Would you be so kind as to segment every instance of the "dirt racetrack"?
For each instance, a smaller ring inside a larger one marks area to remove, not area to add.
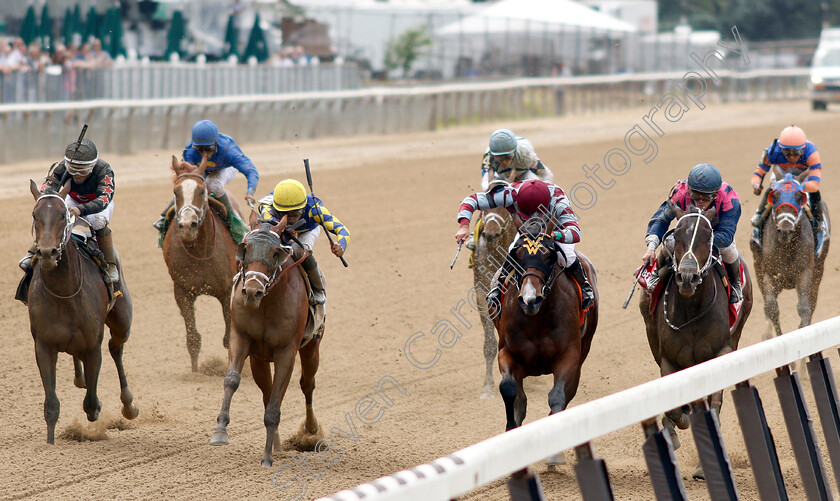
[[[479,188],[478,166],[490,131],[503,125],[532,140],[539,154],[565,189],[584,179],[581,165],[601,163],[607,150],[624,145],[624,134],[643,119],[645,108],[625,112],[525,122],[492,123],[429,133],[246,146],[246,151],[261,171],[260,195],[286,176],[304,181],[302,157],[311,159],[316,193],[352,232],[345,269],[329,254],[323,236],[315,251],[328,279],[328,317],[315,396],[316,414],[335,442],[327,466],[292,450],[275,451],[275,466],[269,470],[259,466],[265,436],[261,396],[253,381],[246,376],[232,401],[229,447],[208,446],[221,402],[225,355],[221,311],[214,299],[201,297],[198,307],[204,373],[190,373],[184,326],[151,224],[172,193],[168,158],[179,151],[148,151],[129,156],[102,154],[114,167],[117,186],[114,233],[134,302],[135,318],[123,360],[141,413],[133,423],[119,417],[118,381],[111,358],[104,354],[98,392],[104,409],[98,425],[88,425],[82,410],[83,391],[73,387],[71,357],[59,356],[58,395],[62,403],[55,446],[45,444],[44,394],[36,366],[26,307],[11,298],[20,275],[16,264],[29,244],[32,200],[27,179],[41,180],[52,160],[0,167],[5,182],[0,190],[2,287],[0,386],[0,499],[313,499],[442,456],[505,430],[502,398],[479,400],[483,375],[482,338],[478,315],[467,306],[461,310],[469,323],[459,340],[425,371],[412,366],[402,353],[407,339],[420,330],[426,335],[413,343],[415,358],[431,361],[438,343],[429,332],[439,320],[451,319],[473,283],[465,251],[451,272],[459,200]],[[748,182],[761,152],[787,123],[797,122],[818,146],[825,169],[822,194],[836,218],[840,207],[840,180],[836,175],[840,146],[835,137],[840,114],[811,112],[806,101],[756,104],[710,104],[703,112],[693,107],[677,123],[663,122],[657,157],[647,165],[635,155],[629,170],[608,190],[599,189],[596,205],[580,213],[583,240],[579,247],[598,268],[602,316],[573,406],[656,378],[659,372],[649,352],[635,297],[627,311],[620,308],[644,248],[643,238],[648,219],[673,184],[698,162],[713,162],[740,194],[744,208],[736,241],[750,266],[749,219],[757,203]],[[643,430],[635,425],[595,441],[596,454],[606,459],[617,499],[645,500],[654,498],[641,453]],[[769,373],[756,379],[776,441],[790,498],[805,499]],[[721,424],[742,499],[758,498],[730,397],[726,394]],[[814,321],[835,316],[840,295],[840,249],[832,248]],[[536,464],[548,499],[579,499],[569,451],[570,464],[549,472],[544,463]],[[304,405],[295,374],[282,407],[281,438],[290,437],[302,421]],[[677,453],[691,499],[708,499],[704,483],[689,479],[698,459],[689,432],[681,432],[683,447]],[[525,381],[529,397],[528,422],[546,416],[549,377]],[[762,300],[756,288],[756,302],[740,345],[759,343],[764,327]],[[783,326],[787,332],[798,325],[794,292],[782,294]],[[467,495],[468,499],[507,499],[502,480]],[[357,404],[367,405],[373,396],[379,421],[364,425],[356,415]],[[229,188],[241,200],[245,181],[241,175]],[[379,395],[372,388],[389,378],[403,389],[385,382]],[[98,124],[92,123],[88,136],[96,141]]]

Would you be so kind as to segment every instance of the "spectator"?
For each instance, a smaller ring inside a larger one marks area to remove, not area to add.
[[[29,46],[27,57],[27,62],[30,70],[36,72],[43,72],[46,66],[50,64],[50,60],[49,56],[43,53],[40,43],[36,42],[32,42]]]
[[[109,67],[113,65],[113,61],[109,53],[103,50],[101,41],[98,39],[94,39],[93,43],[92,48],[91,58],[96,68],[102,68]]]
[[[80,48],[78,53],[72,58],[72,67],[78,69],[92,69],[95,65],[91,51],[91,45],[88,43],[83,43]]]

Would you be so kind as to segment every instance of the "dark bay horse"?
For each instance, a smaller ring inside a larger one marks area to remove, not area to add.
[[[522,226],[514,250],[516,266],[520,276],[509,281],[499,314],[495,315],[494,322],[499,334],[499,367],[502,379],[499,388],[506,408],[506,430],[520,426],[525,418],[527,401],[523,385],[524,377],[553,374],[555,383],[548,396],[550,415],[564,410],[575,395],[579,384],[582,364],[587,356],[597,326],[599,305],[596,272],[590,261],[581,253],[577,253],[595,293],[595,302],[583,319],[580,309],[581,293],[577,282],[562,270],[564,263],[559,263],[551,231],[544,231],[544,223],[533,224],[534,217]]]
[[[508,252],[508,247],[515,238],[516,230],[509,212],[503,208],[497,208],[483,211],[480,224],[482,225],[476,244],[473,264],[474,282],[476,293],[476,299],[484,334],[485,379],[481,398],[490,398],[493,394],[493,363],[497,353],[497,342],[493,321],[487,314],[488,308],[486,300],[486,293],[491,289],[491,281],[495,273],[501,266]],[[500,181],[494,181],[491,185],[491,189],[497,185]],[[507,184],[504,180],[500,182]]]
[[[788,172],[782,180],[773,184],[768,195],[767,216],[763,223],[763,232],[761,248],[751,241],[756,278],[764,298],[764,310],[768,323],[764,339],[782,334],[779,317],[778,295],[782,290],[796,289],[798,298],[797,309],[800,319],[800,328],[810,324],[817,300],[830,240],[826,238],[819,256],[814,257],[814,237],[810,220],[806,196],[799,181]],[[830,231],[830,222],[827,208],[823,200],[823,212],[826,229]]]
[[[662,300],[658,301],[652,316],[650,310],[651,296],[643,289],[640,308],[645,324],[650,347],[662,377],[737,349],[742,330],[752,308],[752,287],[748,270],[744,265],[745,277],[742,287],[744,298],[737,320],[730,330],[729,323],[729,307],[727,290],[714,267],[713,246],[714,235],[712,223],[716,208],[701,212],[697,209],[687,212],[672,204],[678,221],[673,233],[673,251],[670,247],[670,240],[666,234],[664,249],[672,256],[673,273],[663,282]],[[667,412],[663,422],[672,434],[675,449],[679,447],[674,425],[684,430],[689,427],[689,419],[686,406]],[[710,397],[711,405],[719,414],[722,401],[722,391]]]
[[[196,327],[195,312],[195,299],[204,294],[215,297],[221,304],[225,327],[223,344],[227,349],[231,324],[230,300],[232,279],[236,272],[235,252],[236,246],[223,219],[210,207],[204,172],[206,167],[205,160],[198,166],[185,162],[179,162],[173,155],[171,164],[174,175],[175,214],[163,241],[163,256],[174,284],[174,297],[185,322],[187,346],[191,361],[192,372],[198,371],[198,359],[201,346],[201,337]]]
[[[90,257],[78,250],[71,236],[72,223],[64,198],[69,191],[69,183],[58,193],[40,193],[35,183],[30,181],[30,189],[36,201],[33,211],[33,231],[37,248],[35,264],[28,292],[28,307],[31,332],[34,340],[36,359],[45,392],[44,414],[47,425],[47,443],[53,444],[55,427],[60,411],[60,404],[55,391],[57,354],[62,351],[70,354],[84,365],[84,385],[86,389],[83,407],[89,421],[97,421],[101,406],[96,392],[101,363],[101,345],[106,324],[110,331],[109,350],[117,369],[121,390],[122,414],[129,419],[135,418],[139,412],[128,385],[122,361],[123,345],[129,339],[133,305],[120,267],[122,294],[117,297],[109,311],[109,294],[99,267]]]
[[[303,259],[294,262],[292,249],[285,237],[286,217],[274,226],[258,222],[256,213],[252,212],[250,220],[251,230],[237,249],[237,258],[242,265],[233,287],[232,308],[233,327],[229,351],[229,369],[224,381],[224,397],[216,428],[210,441],[210,445],[226,445],[230,442],[226,429],[230,419],[229,414],[231,399],[240,382],[240,374],[246,358],[250,356],[250,366],[255,381],[262,392],[265,407],[266,443],[261,465],[269,468],[273,462],[272,452],[273,444],[279,446],[280,407],[292,376],[296,355],[300,353],[301,367],[300,386],[305,396],[306,414],[302,432],[305,441],[314,444],[324,435],[314,413],[312,398],[319,361],[320,336],[311,339],[301,346],[308,317],[308,303],[306,286],[298,266]],[[274,377],[271,376],[271,362],[274,362]]]

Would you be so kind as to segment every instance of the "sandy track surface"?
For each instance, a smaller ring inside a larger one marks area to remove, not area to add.
[[[42,387],[35,362],[26,307],[11,299],[20,274],[16,264],[28,245],[32,199],[27,187],[29,177],[40,182],[51,160],[0,167],[5,180],[0,202],[6,221],[0,230],[3,296],[0,317],[5,335],[0,384],[0,412],[6,424],[0,431],[0,499],[230,499],[312,499],[445,455],[505,430],[502,398],[479,400],[483,376],[482,335],[477,313],[467,307],[460,309],[471,325],[462,329],[463,336],[432,367],[420,371],[402,355],[406,340],[419,330],[426,335],[414,344],[415,357],[431,360],[437,344],[430,330],[441,320],[451,319],[473,283],[464,252],[453,272],[448,268],[454,253],[455,214],[461,198],[478,188],[478,165],[490,131],[504,125],[529,138],[565,188],[585,179],[580,165],[600,163],[608,150],[623,146],[625,133],[641,122],[646,109],[633,111],[537,121],[497,123],[409,135],[251,145],[245,149],[261,170],[260,195],[286,176],[305,180],[301,158],[311,158],[316,192],[352,232],[346,270],[328,253],[324,238],[315,249],[328,280],[329,313],[315,395],[315,411],[337,448],[327,467],[292,450],[276,451],[274,469],[259,466],[265,434],[260,393],[251,379],[245,376],[232,404],[229,447],[208,446],[222,397],[223,328],[220,308],[213,298],[200,298],[198,306],[204,373],[190,373],[184,326],[172,296],[172,285],[150,225],[171,194],[169,156],[180,152],[152,151],[130,156],[102,155],[113,164],[118,188],[113,229],[136,311],[131,335],[124,362],[142,415],[131,423],[119,418],[118,382],[112,361],[105,355],[99,388],[104,411],[98,425],[87,425],[81,404],[84,392],[73,386],[70,356],[59,357],[58,394],[62,404],[55,446],[46,446]],[[660,123],[665,136],[655,138],[659,154],[649,164],[633,155],[630,169],[608,190],[599,189],[596,206],[580,213],[584,240],[579,246],[598,268],[602,316],[573,406],[658,377],[635,300],[627,311],[620,308],[643,250],[647,220],[673,184],[697,162],[714,162],[740,193],[744,209],[736,242],[750,264],[748,220],[757,203],[747,182],[761,152],[784,125],[796,121],[819,147],[825,170],[822,193],[830,208],[840,207],[840,183],[833,169],[840,152],[834,133],[840,122],[837,113],[811,113],[805,101],[770,104],[710,104],[703,112],[693,107],[678,121]],[[643,430],[633,426],[595,441],[595,452],[607,460],[617,499],[647,500],[653,496],[641,452]],[[791,499],[805,499],[769,374],[755,379],[764,400]],[[722,413],[722,427],[742,498],[755,499],[757,494],[729,395]],[[828,259],[815,321],[835,316],[840,287],[840,258],[835,248]],[[548,499],[579,498],[571,465],[553,471],[537,463]],[[302,420],[304,408],[296,371],[282,407],[281,437],[291,437]],[[528,422],[546,415],[550,377],[525,381],[529,397]],[[759,342],[765,326],[760,293],[742,338],[742,346]],[[698,461],[689,432],[682,432],[684,447],[677,452],[683,474],[689,475]],[[356,405],[366,397],[374,397],[381,415],[377,423],[365,424],[356,416]],[[786,292],[781,301],[785,331],[797,326],[794,293]],[[502,480],[467,495],[468,499],[507,499]],[[685,480],[691,499],[708,499],[704,483]],[[244,194],[244,177],[230,185],[237,196]],[[289,482],[282,493],[271,486],[274,472],[279,483]],[[105,439],[78,441],[68,437],[74,434]],[[382,392],[391,405],[373,389],[384,380]],[[90,137],[96,141],[96,124],[91,124]]]

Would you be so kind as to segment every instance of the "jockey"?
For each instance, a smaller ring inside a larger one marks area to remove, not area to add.
[[[259,200],[259,212],[262,221],[276,224],[287,215],[287,228],[293,231],[303,245],[308,255],[301,265],[308,275],[312,290],[311,304],[324,304],[326,299],[325,292],[318,265],[312,252],[314,244],[321,232],[321,223],[336,236],[336,241],[332,244],[331,251],[336,257],[341,257],[346,250],[350,235],[348,230],[322,203],[318,198],[307,194],[303,185],[296,180],[286,179],[277,184],[273,192]]]
[[[762,158],[751,180],[753,189],[755,195],[761,195],[756,213],[750,220],[754,227],[752,240],[761,247],[761,228],[763,221],[762,217],[767,203],[767,197],[770,187],[762,195],[761,190],[761,184],[764,176],[774,164],[796,176],[808,169],[808,176],[803,184],[803,190],[808,193],[808,199],[812,214],[812,227],[815,239],[815,254],[819,254],[825,237],[825,232],[819,188],[821,179],[821,163],[817,147],[811,142],[807,140],[804,131],[794,124],[783,129],[778,139],[764,151]]]
[[[67,145],[63,160],[54,165],[41,187],[40,192],[59,192],[68,176],[70,180],[70,190],[65,199],[70,215],[83,218],[89,223],[107,263],[108,278],[115,286],[120,279],[111,230],[108,225],[114,210],[113,197],[115,190],[114,175],[111,166],[99,157],[95,144],[90,139],[83,139],[76,150],[77,142]],[[37,248],[33,245],[18,264],[27,274],[32,268],[32,261]]]
[[[740,255],[736,247],[734,237],[741,212],[741,207],[738,195],[732,187],[722,181],[721,173],[715,166],[706,163],[696,165],[692,168],[687,179],[676,184],[667,200],[663,202],[650,220],[646,237],[647,249],[642,257],[644,263],[652,262],[655,257],[655,250],[660,243],[675,215],[669,205],[669,201],[685,211],[693,206],[705,211],[713,205],[716,209],[715,215],[716,225],[713,219],[714,243],[723,259],[732,292],[729,303],[738,303],[742,298],[740,275]],[[653,274],[648,284],[651,292],[660,278],[659,271],[664,265],[663,260],[657,260],[657,272]]]
[[[461,243],[467,238],[471,218],[477,209],[485,210],[497,207],[504,207],[513,215],[513,219],[518,229],[528,218],[544,210],[555,222],[554,238],[558,243],[558,258],[562,257],[568,272],[580,285],[582,294],[582,309],[588,309],[594,301],[594,293],[586,277],[585,272],[574,251],[574,244],[580,241],[581,234],[576,215],[572,209],[569,201],[562,189],[558,186],[534,179],[523,182],[516,182],[509,186],[500,186],[487,193],[480,192],[466,197],[462,202],[457,217],[460,227],[455,236],[456,242]],[[501,272],[488,295],[488,304],[499,304],[505,278],[513,269],[514,263],[509,254],[502,266]],[[515,242],[510,245],[509,251],[513,249]]]
[[[543,164],[537,155],[532,144],[528,139],[517,137],[508,129],[498,129],[491,134],[490,143],[483,156],[481,171],[482,176],[481,183],[482,190],[487,191],[492,180],[504,177],[510,183],[532,179],[539,179],[549,184],[553,183],[554,176],[551,170]],[[475,251],[474,235],[470,234],[466,242],[467,248]],[[480,211],[477,216],[481,216]]]
[[[259,179],[259,175],[255,166],[231,137],[220,133],[218,127],[212,122],[208,120],[200,120],[192,128],[192,140],[187,144],[183,153],[184,160],[195,165],[199,165],[204,157],[208,159],[205,175],[207,189],[227,208],[229,221],[237,214],[232,205],[225,189],[225,185],[235,178],[237,170],[247,177],[247,191],[244,199],[252,205],[255,201],[254,195]],[[155,228],[163,232],[167,213],[174,203],[174,198],[162,213],[160,219],[153,224]]]

